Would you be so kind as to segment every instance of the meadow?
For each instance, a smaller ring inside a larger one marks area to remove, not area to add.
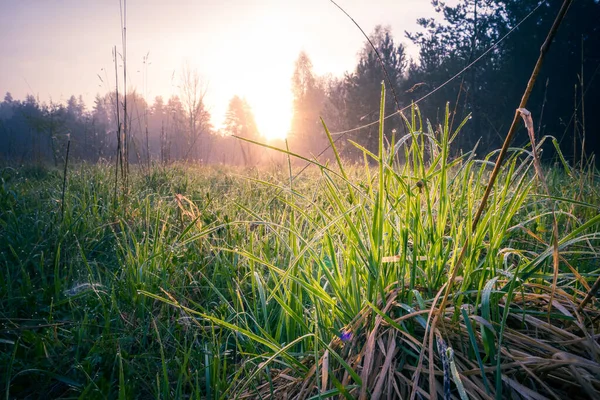
[[[115,185],[115,165],[69,165],[63,194],[63,170],[40,166],[4,167],[0,173],[0,383],[3,398],[156,398],[167,399],[278,398],[319,399],[328,398],[477,398],[598,398],[600,394],[600,312],[594,294],[600,271],[600,174],[592,162],[575,167],[568,165],[557,151],[556,162],[536,171],[532,147],[511,148],[479,222],[472,221],[485,191],[497,152],[482,155],[472,152],[451,156],[451,142],[461,131],[447,122],[432,127],[414,109],[406,123],[410,133],[387,144],[381,125],[378,155],[364,150],[364,164],[349,165],[335,155],[299,174],[298,156],[284,151],[290,162],[259,169],[180,165],[131,167],[128,186]]]

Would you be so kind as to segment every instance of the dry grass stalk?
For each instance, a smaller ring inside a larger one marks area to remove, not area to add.
[[[250,391],[238,394],[242,398],[271,398],[271,389],[276,399],[306,399],[324,392],[328,382],[341,382],[350,396],[374,399],[391,398],[409,398],[412,394],[423,399],[436,398],[454,398],[495,399],[496,360],[486,355],[480,327],[484,324],[492,328],[497,340],[498,324],[485,320],[471,311],[468,322],[472,326],[484,365],[482,371],[473,358],[474,349],[469,338],[466,321],[454,319],[455,305],[449,304],[442,314],[437,308],[408,313],[397,301],[400,291],[396,289],[390,292],[385,301],[380,301],[374,308],[367,306],[347,329],[355,334],[348,343],[336,336],[329,344],[360,377],[363,385],[358,385],[330,352],[325,352],[319,360],[322,377],[316,376],[314,359],[306,359],[304,363],[313,363],[310,372],[304,376],[296,376],[292,369],[272,370],[272,382],[263,382]],[[533,399],[577,399],[600,398],[600,333],[600,310],[589,307],[579,312],[577,299],[560,287],[555,289],[534,284],[524,284],[521,291],[509,305],[511,309],[504,331],[501,350],[495,349],[501,358],[500,369],[504,396]],[[549,315],[549,320],[536,318],[529,310],[543,310],[551,303],[556,312]],[[425,312],[431,317],[431,326],[426,331]],[[506,306],[504,297],[498,300],[498,305],[502,311]],[[484,386],[484,375],[490,385]],[[320,377],[322,392],[317,383]],[[344,398],[341,393],[333,398]],[[438,396],[430,396],[433,390]]]

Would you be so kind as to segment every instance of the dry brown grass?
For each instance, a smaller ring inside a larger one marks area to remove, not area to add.
[[[552,296],[552,287],[525,283],[510,304],[510,311],[502,336],[499,370],[495,359],[486,356],[482,331],[487,327],[497,352],[500,327],[490,323],[472,309],[466,310],[483,364],[483,371],[479,367],[463,316],[451,303],[446,307],[443,321],[437,319],[440,311],[436,308],[409,311],[397,301],[399,290],[392,290],[385,301],[376,305],[378,312],[372,307],[367,306],[348,328],[354,334],[346,343],[337,337],[330,342],[329,349],[322,353],[317,367],[312,358],[304,361],[312,366],[306,376],[296,376],[292,369],[272,370],[272,380],[239,395],[243,398],[305,399],[322,394],[324,398],[345,398],[333,389],[340,385],[347,389],[346,397],[372,399],[455,398],[490,399],[496,398],[497,371],[501,372],[501,397],[519,399],[589,399],[600,398],[600,310],[589,306],[578,312],[579,301],[586,293],[570,294],[558,287]],[[336,352],[364,383],[360,386],[330,352]],[[545,310],[537,316],[522,312],[524,310]],[[498,301],[500,314],[504,313],[505,297]],[[552,313],[546,313],[552,297]],[[422,321],[431,316],[424,327]]]

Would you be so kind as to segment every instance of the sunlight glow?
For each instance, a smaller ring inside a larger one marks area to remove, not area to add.
[[[287,136],[291,126],[292,110],[291,94],[286,92],[280,93],[270,93],[266,92],[250,99],[250,104],[254,112],[255,117],[258,130],[263,137],[268,140],[283,139]]]
[[[293,111],[292,106],[291,78],[294,70],[294,61],[301,46],[301,36],[295,32],[290,32],[282,18],[274,12],[263,12],[239,26],[239,32],[244,32],[244,36],[237,34],[231,38],[232,43],[236,43],[235,58],[243,62],[234,62],[221,68],[220,74],[225,77],[237,76],[243,79],[231,90],[247,99],[253,112],[259,133],[267,140],[282,139],[286,137],[290,129]],[[226,47],[223,53],[227,54]],[[226,71],[230,66],[231,70]]]

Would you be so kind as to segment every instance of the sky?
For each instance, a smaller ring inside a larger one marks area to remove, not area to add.
[[[353,23],[329,0],[127,0],[126,7],[128,90],[136,90],[151,103],[159,94],[166,100],[173,94],[180,94],[180,74],[185,63],[196,69],[208,87],[206,105],[212,115],[212,122],[217,128],[222,125],[229,100],[235,95],[246,98],[253,109],[259,130],[267,137],[284,136],[289,127],[292,110],[291,79],[295,61],[301,51],[307,52],[318,75],[330,74],[340,76],[354,68],[365,39]],[[114,45],[121,53],[121,2],[117,0],[0,0],[0,93],[10,92],[18,100],[31,93],[41,101],[65,102],[72,95],[82,95],[88,107],[92,106],[95,95],[114,90],[115,83],[112,50]],[[417,50],[405,36],[404,31],[418,31],[417,18],[436,15],[429,0],[338,0],[340,4],[368,34],[378,24],[390,26],[395,40],[405,44],[410,55],[416,56]],[[148,62],[145,67],[143,60],[147,54]]]

